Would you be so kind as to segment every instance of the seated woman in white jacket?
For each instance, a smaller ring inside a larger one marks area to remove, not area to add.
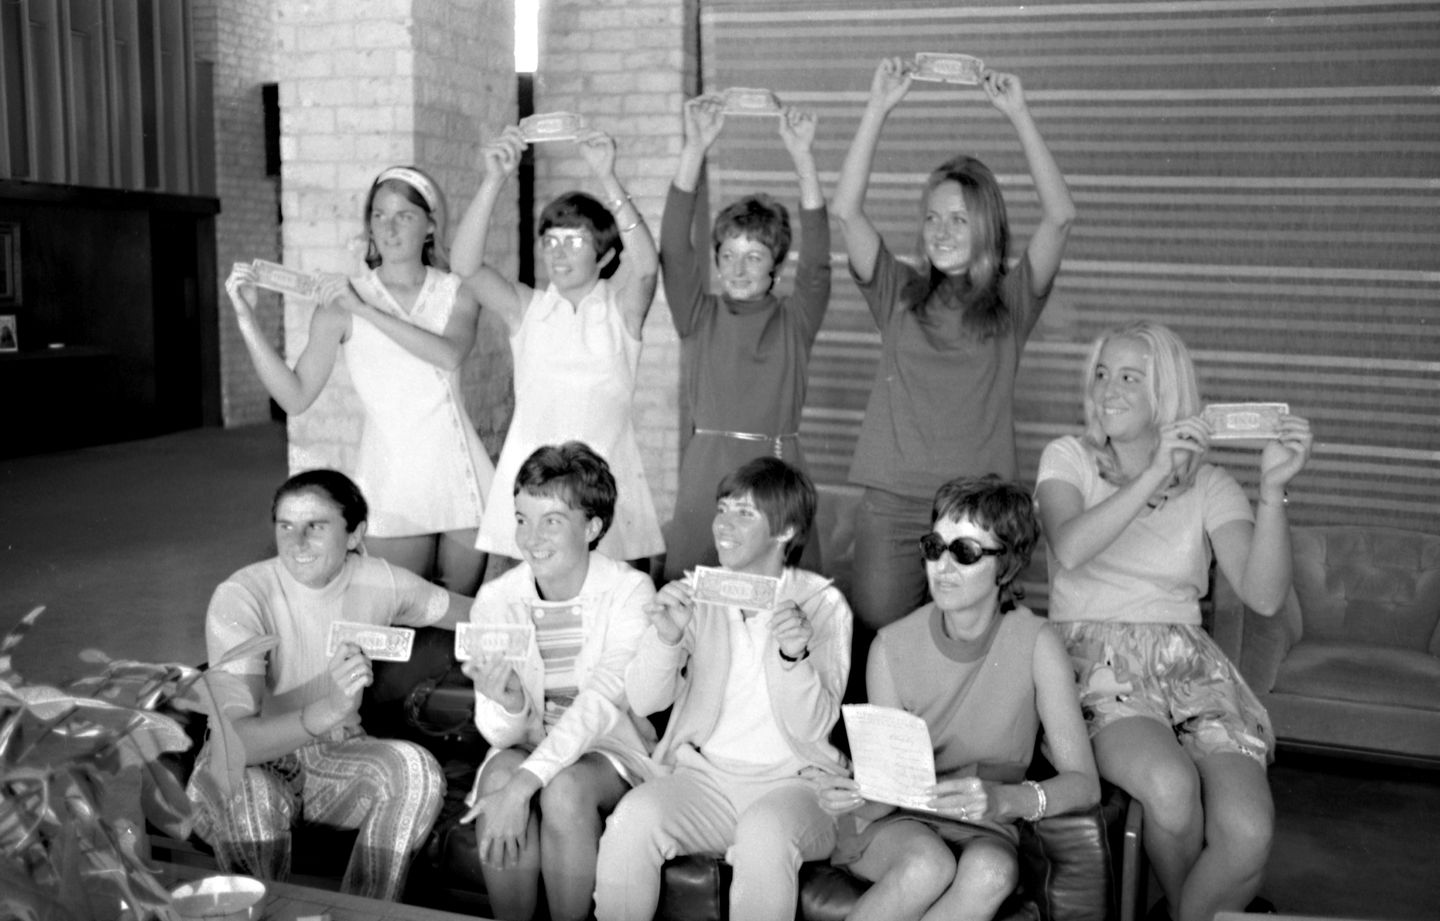
[[[528,921],[536,912],[539,880],[543,877],[550,917],[557,921],[589,917],[597,848],[604,821],[626,790],[646,777],[656,735],[648,722],[632,713],[626,698],[623,676],[649,620],[644,610],[656,594],[648,577],[595,551],[615,515],[616,483],[606,462],[583,442],[537,448],[522,465],[515,480],[516,538],[523,560],[520,565],[481,587],[471,612],[472,624],[520,626],[526,649],[523,660],[497,656],[474,658],[464,668],[477,688],[476,724],[493,749],[479,771],[463,821],[479,820],[477,836],[483,872],[495,916],[506,921]]]

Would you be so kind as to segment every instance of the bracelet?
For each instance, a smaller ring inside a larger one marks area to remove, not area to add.
[[[619,228],[618,229],[621,234],[628,233],[636,229],[641,223],[641,219],[637,216],[636,220],[630,224]]]
[[[792,664],[797,663],[807,658],[809,654],[809,650],[807,645],[798,656],[792,657],[786,654],[782,647],[778,649],[779,654],[783,661]]]
[[[1282,496],[1279,502],[1267,502],[1262,494],[1259,499],[1258,504],[1260,505],[1276,507],[1283,507],[1288,506],[1289,502],[1288,492],[1282,492]]]
[[[1047,807],[1047,796],[1042,786],[1038,782],[1027,779],[1022,781],[1023,785],[1030,787],[1035,793],[1037,798],[1037,804],[1033,813],[1025,817],[1026,820],[1032,823],[1040,821],[1045,815]]]
[[[631,204],[633,207],[633,201],[630,195],[627,193],[622,197],[611,200],[608,204],[608,208],[612,213],[616,214],[625,207],[626,204]]]
[[[308,705],[299,711],[299,720],[301,728],[312,738],[320,738],[321,734],[315,732],[308,727],[305,718]]]

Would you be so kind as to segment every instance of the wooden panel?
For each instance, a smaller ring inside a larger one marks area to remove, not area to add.
[[[704,87],[763,86],[820,116],[817,158],[829,188],[852,136],[878,57],[922,50],[966,51],[1023,78],[1031,110],[1070,183],[1080,213],[1050,304],[1025,355],[1017,388],[1017,436],[1023,476],[1032,479],[1042,446],[1079,425],[1079,368],[1096,333],[1132,318],[1150,317],[1172,325],[1195,351],[1206,400],[1282,399],[1313,421],[1318,435],[1314,461],[1293,488],[1292,519],[1302,523],[1365,523],[1433,530],[1440,513],[1440,194],[1440,17],[1433,3],[1220,1],[1089,3],[1051,1],[1031,4],[791,3],[779,11],[746,2],[705,4],[701,19]],[[1039,212],[1013,129],[976,91],[918,84],[889,119],[875,163],[866,209],[897,254],[914,253],[921,183],[929,168],[962,149],[990,163],[1005,186],[1016,256]],[[813,359],[803,435],[819,481],[843,485],[878,357],[878,335],[837,251],[835,295]],[[761,189],[794,203],[795,181],[772,119],[728,122],[710,163],[711,201],[719,204]],[[1255,456],[1220,452],[1217,458],[1253,487]]]

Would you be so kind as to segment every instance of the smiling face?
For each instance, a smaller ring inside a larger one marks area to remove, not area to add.
[[[786,542],[794,536],[793,529],[787,528],[779,534],[773,534],[769,518],[754,502],[749,493],[739,496],[726,496],[717,501],[716,513],[712,523],[712,533],[721,565],[730,570],[778,577],[783,569]]]
[[[321,588],[330,583],[341,571],[348,553],[357,549],[363,537],[365,526],[363,522],[352,532],[347,533],[341,507],[326,495],[313,489],[283,496],[276,506],[274,526],[278,554],[283,566],[298,582],[312,588]]]
[[[1151,394],[1153,359],[1144,342],[1129,338],[1112,338],[1102,346],[1090,384],[1090,396],[1101,430],[1113,441],[1127,442],[1150,436],[1155,428],[1155,408]]]
[[[516,540],[524,561],[529,564],[539,587],[547,600],[565,601],[578,594],[588,571],[589,545],[599,534],[602,524],[600,518],[588,518],[582,510],[573,508],[561,497],[537,495],[522,488],[515,496],[516,520]]]
[[[720,280],[725,294],[733,300],[744,301],[757,300],[769,292],[773,284],[775,267],[774,257],[769,247],[763,242],[744,234],[735,234],[725,239],[718,248],[716,259]]]
[[[548,277],[562,291],[585,291],[599,279],[600,264],[592,232],[587,229],[571,227],[551,227],[542,234],[540,241],[542,256]]]
[[[1001,559],[994,555],[982,556],[976,563],[961,565],[947,549],[937,561],[925,561],[925,570],[932,598],[937,606],[947,614],[967,612],[992,613],[998,609],[999,591],[996,574]],[[947,545],[960,537],[977,541],[984,548],[998,548],[1000,544],[993,532],[974,523],[969,517],[959,519],[943,518],[936,521],[932,529]]]
[[[922,229],[922,237],[927,257],[934,268],[947,275],[960,274],[968,268],[971,257],[972,238],[969,213],[961,187],[956,181],[945,181],[936,186],[928,195]]]
[[[371,239],[383,262],[419,260],[427,237],[434,231],[434,224],[424,208],[392,188],[393,182],[386,182],[375,192],[368,220],[368,227]]]

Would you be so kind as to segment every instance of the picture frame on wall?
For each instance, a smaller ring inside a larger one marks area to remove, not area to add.
[[[21,303],[21,289],[20,223],[0,221],[0,306],[16,305]]]
[[[0,353],[13,352],[18,351],[18,336],[16,328],[16,317],[12,315],[0,315]]]

